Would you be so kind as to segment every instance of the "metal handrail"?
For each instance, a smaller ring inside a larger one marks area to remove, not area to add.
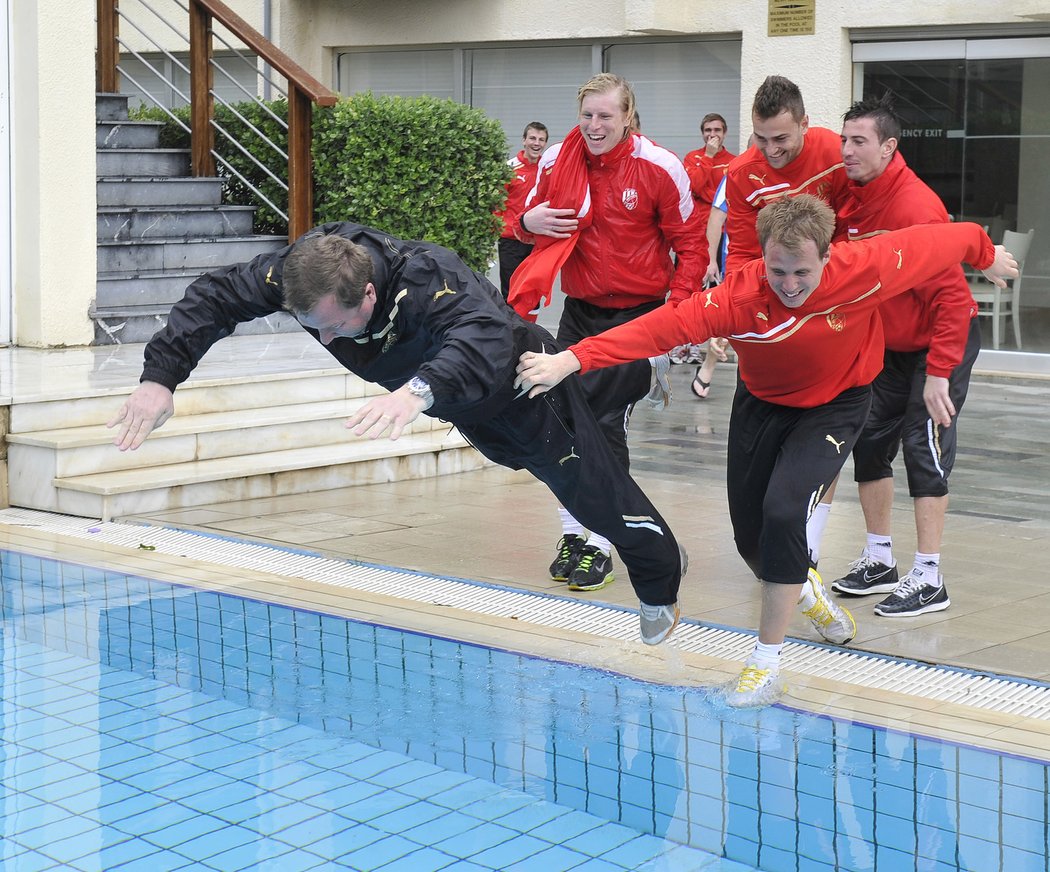
[[[181,7],[188,12],[190,55],[191,170],[194,176],[215,176],[217,159],[229,169],[233,169],[215,150],[214,91],[213,22],[217,22],[287,80],[288,118],[288,231],[290,241],[301,235],[312,225],[313,189],[311,150],[313,105],[330,106],[337,102],[339,96],[323,85],[219,0],[189,0],[188,7]],[[120,52],[118,0],[97,0],[98,40],[96,87],[101,92],[118,93],[118,68]],[[236,173],[260,197],[261,192]],[[273,204],[263,198],[272,209]]]

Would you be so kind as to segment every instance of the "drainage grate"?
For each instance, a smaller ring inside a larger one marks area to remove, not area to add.
[[[0,509],[0,524],[35,528],[65,536],[136,549],[144,543],[160,554],[191,556],[197,560],[421,602],[452,607],[477,614],[514,618],[534,625],[576,631],[616,640],[637,640],[637,614],[626,609],[533,592],[511,590],[468,580],[452,579],[293,552],[279,548],[173,529],[99,521],[33,510]],[[1024,717],[1050,720],[1050,687],[1041,684],[906,661],[850,650],[830,649],[822,645],[790,641],[785,646],[785,657],[793,672],[816,677],[840,678],[847,674],[852,685],[901,693]],[[734,661],[743,660],[753,648],[754,634],[683,620],[672,639],[676,649]]]

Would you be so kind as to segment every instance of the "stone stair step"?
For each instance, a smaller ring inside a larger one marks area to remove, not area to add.
[[[114,207],[102,207],[97,210],[97,240],[109,242],[177,237],[247,236],[251,234],[255,208],[251,206],[208,206],[174,206]]]
[[[132,148],[96,149],[96,172],[98,176],[107,177],[140,178],[185,177],[190,175],[190,153],[188,149]]]
[[[434,476],[480,468],[488,463],[456,430],[411,434],[393,442],[381,440],[273,452],[236,459],[226,458],[113,473],[53,479],[48,494],[51,505],[12,504],[107,520],[121,516],[202,505],[233,499],[247,499],[342,488],[355,485]]]
[[[220,205],[224,181],[219,178],[148,178],[128,179],[123,177],[113,178],[99,177],[97,181],[97,203],[99,207],[113,206]]]
[[[96,110],[96,119],[100,121],[115,121],[128,120],[128,103],[129,95],[103,92],[97,92],[95,96]]]
[[[173,303],[181,299],[186,289],[204,270],[144,271],[116,271],[97,276],[95,311],[108,311],[114,315],[139,313],[142,307],[152,307],[159,311],[167,311]]]
[[[130,148],[134,149],[157,148],[159,144],[159,135],[164,123],[157,121],[132,121],[123,119],[96,122],[96,149],[119,149]]]
[[[160,432],[177,425],[178,418],[231,411],[252,415],[286,405],[353,400],[385,392],[378,386],[364,381],[342,368],[324,352],[312,361],[296,364],[296,356],[302,347],[314,354],[313,345],[318,345],[305,334],[286,338],[274,352],[284,348],[294,357],[286,359],[276,353],[265,360],[245,359],[243,365],[222,364],[220,376],[208,377],[210,351],[190,377],[175,393],[176,414]],[[99,392],[87,384],[70,391],[56,390],[33,401],[27,398],[12,407],[8,434],[15,436],[41,431],[100,426],[108,422],[137,384],[143,359],[139,352],[127,370],[127,378],[122,389]],[[221,353],[223,343],[237,355],[241,345],[234,339],[224,339],[217,348]],[[259,348],[259,339],[248,341],[252,348]],[[238,370],[244,370],[242,375],[233,375]]]
[[[344,420],[369,399],[363,397],[351,400],[341,399],[283,405],[273,407],[175,416],[156,432],[136,451],[121,452],[112,443],[117,431],[102,425],[88,425],[11,434],[8,438],[11,461],[26,465],[35,464],[52,476],[66,477],[245,455],[246,445],[255,454],[295,448],[345,444],[363,439],[345,429]],[[415,433],[450,427],[422,415],[405,433]],[[112,408],[115,413],[120,403],[115,403]]]
[[[93,345],[135,344],[148,342],[166,323],[171,304],[121,311],[113,311],[103,308],[92,308],[89,313],[94,322],[95,332]],[[292,316],[284,313],[277,313],[237,325],[232,336],[250,336],[284,334],[299,332],[301,328]]]
[[[148,239],[98,243],[97,249],[97,267],[99,275],[111,272],[185,270],[199,269],[206,271],[224,266],[248,261],[261,254],[276,251],[287,245],[287,237],[254,235],[256,236],[174,239]]]

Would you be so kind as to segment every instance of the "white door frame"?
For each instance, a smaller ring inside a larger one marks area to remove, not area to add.
[[[10,57],[10,0],[0,0],[0,346],[11,342],[12,280],[12,196],[10,180],[11,176],[11,113],[10,86],[11,80]]]

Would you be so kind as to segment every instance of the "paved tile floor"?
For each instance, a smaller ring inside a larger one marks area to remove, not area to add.
[[[860,627],[854,646],[862,650],[1050,681],[1050,599],[1046,555],[1050,547],[1050,457],[1047,452],[1046,413],[1050,381],[1006,379],[976,375],[960,423],[960,448],[941,560],[953,605],[946,611],[916,618],[878,619],[870,612],[878,597],[850,599]],[[145,516],[137,520],[280,544],[323,554],[561,594],[567,590],[545,574],[560,531],[551,495],[527,474],[492,468],[440,478],[373,485],[270,499],[240,501]],[[660,413],[640,408],[634,416],[631,439],[633,471],[690,552],[692,563],[680,595],[685,616],[708,622],[751,629],[758,623],[758,588],[734,549],[727,515],[724,476],[726,437],[735,366],[721,366],[708,400],[696,400],[687,389],[693,367],[680,365],[673,370],[674,402]],[[848,482],[841,485],[824,541],[821,569],[827,581],[838,576],[864,545],[864,529],[855,487]],[[900,492],[900,472],[894,519],[894,554],[909,567],[916,543],[909,499]],[[601,591],[577,596],[611,603],[637,605],[625,573],[620,572],[615,583]],[[817,638],[801,617],[791,631],[800,638]]]

